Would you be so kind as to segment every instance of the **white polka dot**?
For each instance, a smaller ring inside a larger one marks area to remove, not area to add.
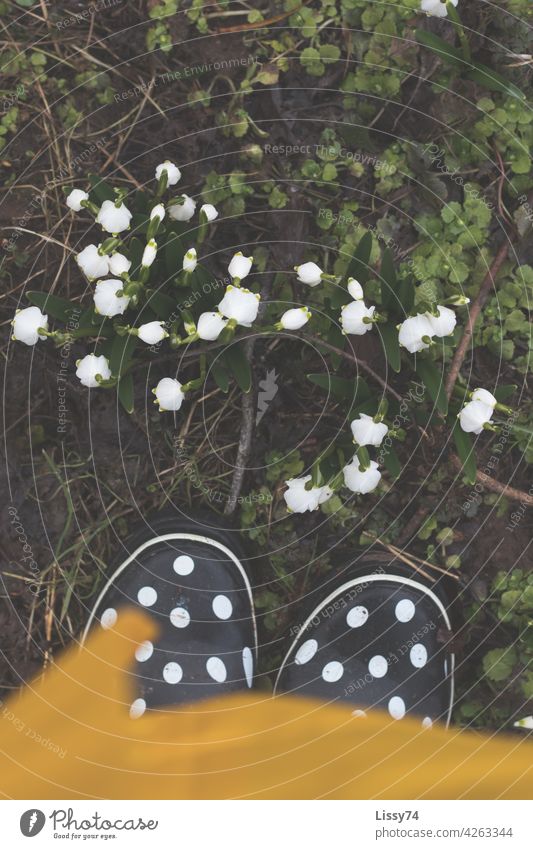
[[[100,619],[101,625],[105,630],[109,629],[113,627],[117,621],[118,616],[117,611],[113,608],[107,608],[102,614]]]
[[[413,617],[415,613],[415,605],[411,600],[407,599],[402,599],[396,604],[395,611],[396,618],[401,622],[405,623],[410,621]]]
[[[176,684],[180,682],[182,678],[183,674],[182,667],[178,663],[174,662],[167,663],[163,669],[163,677],[166,682],[170,684]]]
[[[423,667],[426,664],[428,655],[425,647],[422,643],[417,643],[411,648],[410,653],[410,659],[413,666],[419,668]]]
[[[397,696],[393,696],[389,701],[388,706],[388,711],[392,718],[397,719],[401,719],[404,717],[406,708],[403,699]]]
[[[142,716],[146,709],[146,703],[144,699],[138,698],[130,705],[129,715],[131,719],[136,719]]]
[[[322,673],[322,677],[325,682],[332,683],[338,681],[342,677],[344,670],[343,664],[337,661],[332,661],[324,666]]]
[[[243,648],[242,656],[243,666],[248,687],[251,688],[253,683],[253,657],[251,649],[248,647]]]
[[[433,724],[432,719],[428,716],[423,719],[421,724],[423,729],[431,728]]]
[[[360,709],[357,709],[351,712],[353,717],[357,717],[366,718],[367,715],[366,712]]]
[[[356,606],[349,611],[346,618],[347,624],[352,628],[357,628],[363,626],[366,622],[368,618],[368,610],[363,606]]]
[[[179,575],[184,576],[189,575],[193,571],[195,564],[193,559],[189,556],[185,555],[181,555],[176,558],[173,563],[173,568],[175,572]]]
[[[206,663],[206,669],[211,678],[212,678],[219,683],[223,683],[226,679],[227,675],[227,671],[224,663],[219,657],[210,657]]]
[[[319,645],[315,639],[308,639],[300,646],[295,656],[295,663],[298,665],[302,665],[308,662],[316,653]]]
[[[148,660],[152,655],[154,650],[153,644],[149,641],[145,641],[139,645],[135,651],[135,656],[138,662],[144,662]]]
[[[156,602],[157,598],[157,592],[153,587],[145,586],[138,591],[137,597],[140,604],[146,607],[150,607]]]
[[[175,607],[170,613],[170,620],[172,625],[177,628],[184,628],[188,626],[190,622],[190,615],[188,611],[184,608],[180,607]]]
[[[212,607],[214,614],[220,619],[227,620],[231,616],[233,609],[230,599],[223,595],[218,595],[213,600]]]
[[[388,669],[388,662],[384,657],[380,655],[376,655],[369,660],[368,668],[369,672],[372,676],[376,678],[380,678],[384,677],[387,673]]]

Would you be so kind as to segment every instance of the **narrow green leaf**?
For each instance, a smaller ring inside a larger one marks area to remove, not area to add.
[[[334,375],[323,374],[319,373],[312,373],[307,375],[308,380],[326,391],[336,400],[362,403],[371,398],[371,392],[365,381],[361,378],[356,378],[352,380],[338,377]]]
[[[430,32],[425,30],[417,29],[415,34],[418,42],[427,47],[435,53],[445,62],[456,67],[464,69],[465,64],[461,50],[452,46],[447,42]]]
[[[182,268],[185,251],[180,236],[175,233],[171,233],[164,247],[164,256],[166,271],[169,276],[174,275],[179,272]]]
[[[394,447],[390,446],[384,452],[382,456],[383,464],[393,479],[396,479],[400,476],[402,469],[400,461]]]
[[[128,373],[121,378],[118,384],[117,390],[118,392],[118,398],[124,409],[128,414],[132,413],[134,408],[133,387],[133,378],[131,373]]]
[[[383,345],[388,362],[394,371],[398,373],[401,368],[401,355],[398,337],[398,330],[393,322],[388,322],[385,324],[378,324],[377,326]]]
[[[219,360],[212,363],[210,370],[217,385],[226,395],[229,390],[229,376],[227,370]]]
[[[129,365],[138,342],[138,337],[130,335],[124,336],[116,336],[112,344],[109,362],[112,375],[117,376],[121,376]]]
[[[469,484],[473,485],[476,481],[476,477],[477,467],[473,443],[470,434],[466,433],[461,429],[459,421],[455,419],[452,432],[455,445],[460,459],[463,465],[463,472]]]
[[[384,309],[398,311],[399,306],[398,297],[398,284],[393,255],[390,249],[386,248],[383,253],[381,263],[380,273],[381,281],[381,296]]]
[[[410,274],[399,282],[398,287],[398,299],[402,308],[402,318],[406,317],[411,311],[413,307],[415,298],[415,288],[413,278]]]
[[[365,283],[370,275],[371,270],[368,265],[372,249],[373,239],[371,232],[367,232],[361,239],[347,268],[346,274],[347,278],[352,277],[359,281],[361,284]]]
[[[503,403],[511,396],[512,396],[517,389],[518,388],[516,384],[503,384],[496,388],[494,392],[494,395],[499,403]]]
[[[112,187],[98,175],[94,174],[89,174],[88,178],[91,188],[91,194],[93,194],[95,202],[101,203],[106,200],[115,200],[115,195]]]
[[[500,92],[520,100],[525,100],[526,96],[518,87],[490,68],[480,63],[472,62],[474,68],[466,73],[466,78],[492,91]]]
[[[165,320],[176,311],[177,307],[176,300],[160,291],[149,291],[146,303],[160,320]]]
[[[221,358],[234,376],[239,387],[243,392],[247,393],[251,390],[252,384],[252,374],[250,364],[245,355],[243,347],[241,343],[237,342],[230,346],[224,353]]]
[[[437,409],[441,414],[446,415],[448,411],[448,401],[446,395],[444,386],[443,375],[433,361],[417,357],[415,369],[425,386],[429,395],[436,405]]]
[[[27,298],[31,304],[37,306],[46,314],[63,321],[68,322],[70,318],[78,315],[79,309],[79,304],[71,302],[55,295],[44,292],[32,291],[27,293]]]

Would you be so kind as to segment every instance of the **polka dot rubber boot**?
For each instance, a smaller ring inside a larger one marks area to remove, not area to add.
[[[373,574],[359,577],[341,585],[319,604],[305,620],[282,663],[275,685],[275,694],[296,694],[320,699],[329,703],[339,701],[353,705],[353,714],[360,717],[373,708],[385,709],[397,721],[410,714],[419,716],[423,727],[429,727],[437,721],[448,725],[453,703],[454,656],[450,650],[451,626],[446,607],[437,595],[417,580],[394,574]]]
[[[232,541],[224,540],[224,533],[201,532],[192,525],[192,531],[160,531],[137,545],[115,570],[102,591],[91,613],[83,640],[91,627],[112,628],[126,605],[138,605],[156,621],[160,633],[155,643],[145,641],[135,651],[130,672],[136,697],[130,708],[130,716],[135,719],[151,708],[189,703],[227,693],[251,689],[254,681],[254,666],[257,659],[257,634],[251,586],[242,561],[244,557]]]

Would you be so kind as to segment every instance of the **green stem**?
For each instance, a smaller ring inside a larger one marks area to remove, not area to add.
[[[446,4],[448,15],[454,27],[459,38],[465,62],[471,64],[471,53],[470,46],[459,15],[454,5],[449,0]]]

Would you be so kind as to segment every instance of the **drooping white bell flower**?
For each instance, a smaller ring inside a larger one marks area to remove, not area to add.
[[[478,400],[473,400],[466,403],[459,414],[459,419],[461,428],[464,432],[479,434],[482,432],[484,424],[490,421],[494,411],[492,407]]]
[[[157,217],[158,217],[161,222],[165,217],[166,211],[165,213],[165,208],[163,204],[156,204],[152,209],[150,213],[150,221]]]
[[[371,319],[375,311],[375,306],[367,307],[362,300],[356,300],[342,307],[340,319],[342,328],[345,334],[358,335],[363,335],[373,328],[373,323],[364,321],[364,319]]]
[[[308,322],[311,317],[311,313],[307,307],[303,306],[302,307],[294,308],[288,310],[280,317],[279,325],[286,330],[299,330]]]
[[[48,316],[42,313],[40,309],[36,306],[31,306],[17,311],[11,323],[13,328],[12,337],[15,341],[19,341],[29,346],[34,346],[39,340],[43,341],[46,337],[40,334],[38,330],[48,330]]]
[[[83,208],[81,205],[82,201],[87,201],[89,197],[88,193],[82,190],[78,189],[73,189],[69,194],[66,199],[66,203],[69,208],[73,211],[78,212]]]
[[[364,299],[364,295],[363,290],[361,284],[357,280],[353,278],[349,278],[347,287],[349,293],[353,299],[357,301]]]
[[[356,455],[350,463],[345,466],[343,470],[344,481],[346,486],[355,493],[364,494],[371,492],[377,487],[381,478],[381,472],[379,471],[377,462],[371,460],[369,467],[364,471],[361,469],[359,460]]]
[[[121,280],[113,279],[97,282],[93,298],[96,312],[102,316],[111,317],[123,314],[129,305],[130,298],[124,295],[119,295],[116,293],[122,291],[124,284]]]
[[[314,287],[320,284],[323,271],[316,263],[310,261],[294,268],[297,273],[297,279],[310,287]]]
[[[493,410],[498,402],[494,395],[487,390],[481,388],[477,388],[472,394],[472,401],[478,401],[486,405]]]
[[[227,318],[236,321],[239,325],[250,327],[257,316],[259,306],[260,296],[247,290],[229,285],[222,300],[218,305],[219,312]]]
[[[362,413],[358,417],[351,422],[351,428],[355,443],[361,446],[371,445],[377,447],[381,444],[388,431],[388,427],[382,422],[374,422],[372,416]]]
[[[204,213],[206,217],[208,222],[214,221],[219,215],[219,213],[215,206],[207,203],[202,205],[200,209],[200,213]]]
[[[96,222],[107,232],[114,235],[119,233],[129,228],[132,215],[123,202],[117,207],[112,200],[105,200],[102,205],[96,218]]]
[[[98,248],[95,244],[90,244],[77,254],[75,258],[78,265],[89,281],[105,276],[110,272],[109,259],[108,255],[99,255]]]
[[[195,248],[190,248],[185,254],[183,260],[183,271],[189,273],[194,271],[197,265],[197,253]]]
[[[451,309],[445,306],[437,306],[437,308],[439,315],[435,316],[428,312],[425,314],[432,328],[433,334],[439,338],[441,338],[453,334],[457,321],[455,312]]]
[[[284,499],[290,512],[298,513],[302,513],[315,510],[332,496],[333,492],[328,486],[315,486],[309,489],[305,488],[307,483],[313,478],[310,474],[304,477],[286,480],[287,489],[284,493]]]
[[[421,0],[421,11],[425,12],[428,15],[442,18],[447,17],[447,13],[446,0]],[[458,4],[458,0],[451,0],[452,3],[456,8]]]
[[[173,204],[168,209],[169,214],[172,219],[178,221],[189,221],[194,215],[196,207],[196,202],[186,194],[180,195],[183,199],[183,204]]]
[[[120,253],[113,253],[109,258],[109,271],[114,277],[118,277],[122,274],[127,273],[131,267],[132,263],[126,256]]]
[[[102,379],[107,380],[111,377],[111,371],[109,367],[108,359],[103,355],[98,356],[94,354],[89,354],[76,362],[77,367],[76,374],[82,384],[89,388],[96,388],[100,385],[96,378],[98,374]]]
[[[405,319],[400,326],[399,333],[399,342],[400,346],[405,347],[411,354],[429,348],[428,338],[431,339],[434,334],[433,328],[427,316],[420,314]],[[426,341],[423,340],[426,336]]]
[[[152,390],[155,396],[155,401],[159,406],[159,411],[176,411],[180,409],[185,396],[182,390],[182,385],[178,380],[166,377],[160,380],[155,389]]]
[[[253,257],[245,257],[241,252],[237,252],[233,257],[228,267],[228,271],[231,277],[240,280],[245,279],[249,273],[251,269],[253,261]]]
[[[197,331],[199,338],[205,341],[216,341],[227,324],[227,320],[218,312],[205,312],[200,315],[197,324]]]
[[[169,336],[169,335],[164,326],[164,322],[155,320],[142,325],[138,329],[138,337],[144,342],[149,345],[156,345],[164,339]]]
[[[181,177],[181,173],[179,169],[175,164],[168,160],[166,160],[156,167],[155,176],[158,181],[161,177],[164,171],[167,173],[167,185],[170,186],[177,184]]]
[[[146,245],[144,249],[141,261],[141,266],[144,268],[148,268],[152,265],[156,258],[157,254],[157,244],[154,239],[151,239]]]

